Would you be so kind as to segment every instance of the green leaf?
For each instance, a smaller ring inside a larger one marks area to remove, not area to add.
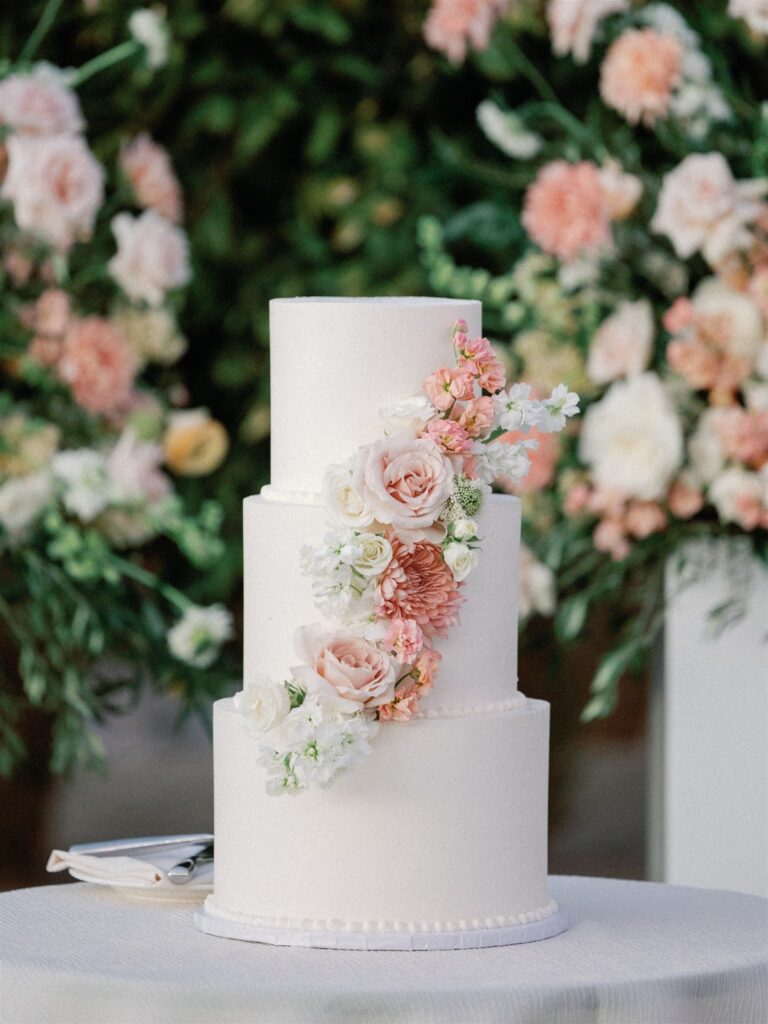
[[[583,593],[579,593],[562,602],[556,614],[555,621],[555,631],[558,638],[564,641],[572,641],[580,634],[585,624],[589,605],[589,597]]]

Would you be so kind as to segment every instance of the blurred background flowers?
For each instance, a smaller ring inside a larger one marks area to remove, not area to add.
[[[562,381],[585,397],[586,415],[564,438],[543,437],[521,495],[526,513],[521,588],[524,690],[553,700],[554,868],[642,875],[645,688],[622,683],[628,671],[646,667],[664,619],[662,579],[669,557],[686,560],[689,581],[706,575],[711,561],[688,541],[727,540],[734,591],[716,611],[720,627],[738,617],[746,566],[768,557],[768,88],[765,77],[768,17],[762,0],[727,0],[695,5],[602,0],[443,0],[382,4],[367,0],[176,0],[172,5],[133,9],[115,0],[48,0],[8,12],[0,24],[0,246],[2,258],[0,460],[2,686],[0,690],[0,768],[15,775],[4,799],[44,807],[51,771],[97,765],[106,741],[113,780],[60,787],[46,824],[60,843],[128,819],[134,831],[209,826],[207,741],[196,725],[170,726],[236,685],[241,566],[240,501],[268,480],[268,298],[295,294],[441,294],[483,299],[486,331],[510,370],[546,392]],[[197,787],[189,820],[174,819],[156,792],[157,819],[144,818],[127,789],[139,785],[132,745],[147,744],[143,761],[165,757],[167,778]],[[589,830],[589,804],[614,809],[614,818]],[[102,724],[118,712],[119,733]]]

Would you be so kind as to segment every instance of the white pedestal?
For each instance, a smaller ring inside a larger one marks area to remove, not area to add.
[[[670,883],[734,890],[768,896],[768,573],[760,563],[729,559],[722,544],[717,550],[713,573],[679,592],[679,579],[672,559],[667,568],[666,588],[669,605],[665,625],[661,688],[656,689],[652,720],[651,750],[661,754],[661,771],[654,765],[651,801],[651,858],[653,874]],[[719,635],[712,635],[709,613],[732,595],[734,579],[744,580],[747,594],[745,615]]]

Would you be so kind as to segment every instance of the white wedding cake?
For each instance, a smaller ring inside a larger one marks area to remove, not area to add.
[[[504,391],[501,369],[481,335],[480,302],[420,298],[358,299],[296,298],[271,301],[272,483],[244,501],[244,692],[214,705],[215,887],[196,923],[211,934],[282,944],[377,949],[467,948],[547,938],[566,927],[547,890],[548,703],[526,698],[517,688],[517,595],[520,501],[490,492],[487,482],[501,466],[506,475],[527,464],[526,441],[510,445],[494,440],[511,424],[557,429],[564,423],[562,394],[543,404],[530,400],[525,384]]]

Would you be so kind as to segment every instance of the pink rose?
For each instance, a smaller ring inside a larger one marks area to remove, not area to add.
[[[0,83],[0,122],[16,132],[40,135],[73,134],[82,131],[84,124],[77,96],[65,83],[63,74],[53,66],[40,63],[29,73],[10,75]]]
[[[604,384],[621,377],[642,372],[648,365],[652,352],[654,329],[652,310],[648,300],[643,299],[635,302],[624,301],[619,304],[614,312],[599,327],[591,343],[587,365],[587,373],[595,383]]]
[[[449,409],[457,399],[462,399],[471,397],[473,393],[473,375],[465,368],[441,368],[426,378],[423,384],[424,392],[436,408],[442,411]]]
[[[650,126],[666,115],[674,90],[680,85],[683,50],[681,42],[672,35],[664,35],[650,28],[625,30],[611,45],[601,67],[600,92],[605,103],[617,111],[631,124],[641,123]]]
[[[112,219],[112,227],[117,243],[117,254],[109,261],[108,268],[112,277],[130,299],[156,307],[162,304],[168,291],[186,285],[191,278],[186,233],[152,210],[148,210],[136,218],[122,212]]]
[[[610,244],[611,238],[608,205],[598,169],[593,163],[583,161],[574,165],[560,159],[543,166],[525,194],[522,222],[530,237],[544,251],[567,261],[586,253],[592,253]]]
[[[412,619],[395,618],[390,622],[386,636],[386,644],[391,648],[398,663],[412,665],[422,649],[424,642],[424,637],[422,629],[416,621]]]
[[[451,462],[433,441],[425,438],[413,439],[390,438],[376,442],[357,451],[353,466],[353,487],[378,522],[392,525],[396,530],[409,531],[414,538],[434,533],[428,530],[436,521],[450,492],[454,475]]]
[[[324,632],[317,626],[303,626],[296,631],[295,648],[302,664],[291,669],[294,678],[312,694],[318,696],[336,710],[346,713],[353,713],[365,707],[374,708],[393,700],[396,677],[393,659],[370,642],[352,634]]]
[[[7,141],[9,166],[2,188],[2,197],[12,202],[16,222],[19,228],[64,251],[68,249],[78,240],[88,238],[92,232],[95,218],[103,198],[103,171],[80,136],[59,135],[39,136],[12,135]]]
[[[65,339],[58,368],[61,379],[71,387],[75,401],[88,412],[115,416],[129,403],[136,368],[132,354],[122,334],[109,320],[94,315],[75,322]]]
[[[146,134],[140,134],[120,149],[120,167],[131,185],[137,202],[141,207],[153,209],[168,220],[178,224],[182,217],[182,198],[179,184],[166,151]]]

